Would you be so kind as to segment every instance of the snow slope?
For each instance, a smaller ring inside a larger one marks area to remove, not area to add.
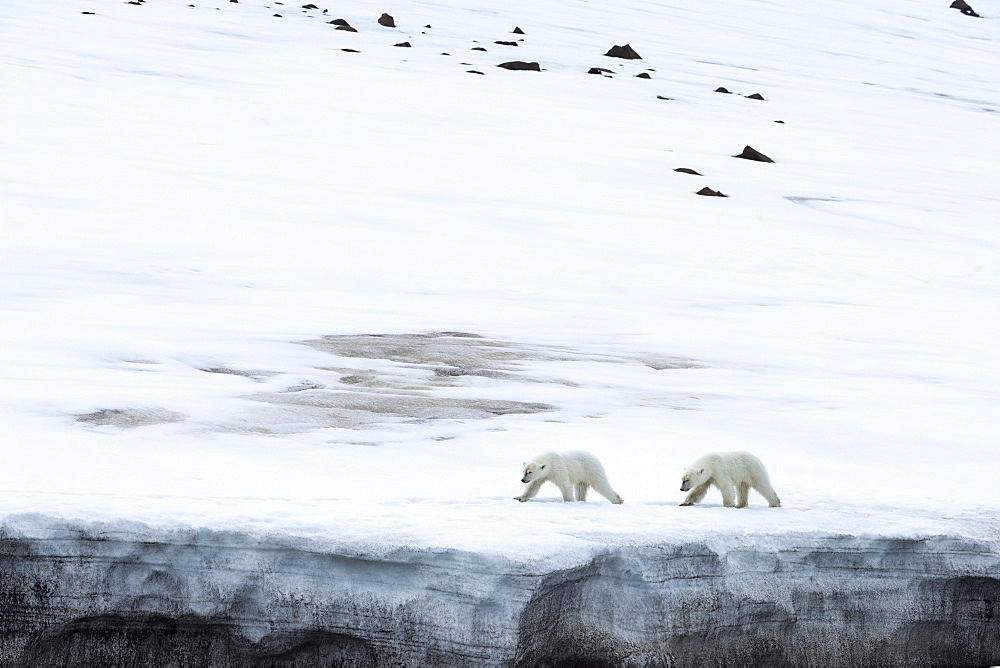
[[[6,527],[19,536],[43,536],[50,517],[107,527],[196,528],[307,538],[331,553],[378,555],[401,549],[461,550],[523,563],[570,566],[611,547],[750,535],[770,545],[805,534],[917,539],[943,534],[995,546],[998,540],[1000,260],[997,129],[1000,100],[1000,40],[989,2],[977,2],[978,20],[938,3],[767,0],[467,3],[363,0],[313,11],[257,0],[222,3],[10,0],[0,5],[0,311],[0,419],[4,460],[0,494]],[[679,508],[682,467],[706,451],[748,449],[765,461],[784,506],[774,511],[753,494],[749,510],[725,509],[714,491],[702,507]],[[519,504],[521,462],[540,452],[575,448],[597,453],[626,504],[562,504],[551,485],[533,503]],[[630,43],[643,58],[629,61],[602,56],[613,45]],[[538,61],[542,72],[508,71],[495,66],[509,60]],[[734,159],[747,144],[775,159],[773,164]],[[335,31],[332,18],[347,19],[359,32]],[[375,23],[382,11],[395,16],[397,29]],[[695,196],[706,185],[729,197]]]

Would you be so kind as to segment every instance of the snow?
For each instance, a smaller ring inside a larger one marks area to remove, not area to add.
[[[816,1],[617,2],[613,7],[559,0],[543,3],[356,2],[325,14],[258,0],[217,3],[151,0],[137,7],[116,0],[6,1],[0,7],[0,151],[0,423],[4,461],[0,497],[6,524],[31,534],[56,517],[108,526],[194,527],[307,537],[339,551],[379,552],[404,547],[473,550],[523,560],[572,558],[600,547],[709,536],[835,534],[914,537],[949,534],[996,542],[1000,427],[999,202],[993,182],[1000,160],[991,143],[1000,102],[1000,40],[987,2],[972,19],[940,3]],[[766,463],[784,507],[773,510],[752,493],[749,510],[725,509],[714,490],[700,507],[678,508],[680,471],[705,451],[751,450]],[[551,484],[531,503],[519,504],[521,463],[542,451],[583,448],[599,455],[625,504],[562,504]],[[415,349],[443,339],[484,375],[442,376],[447,361],[335,354],[304,342],[369,334],[426,335],[444,332],[481,335],[413,337]],[[551,404],[553,410],[472,417],[467,400]],[[375,402],[381,409],[330,414],[300,399]],[[131,428],[76,418],[116,409],[152,422]],[[512,59],[541,62],[543,72],[506,71],[494,65]],[[747,144],[775,159],[773,165],[732,158]],[[629,42],[643,60],[621,61],[600,54]],[[516,25],[526,31],[520,47],[496,46]],[[484,358],[481,342],[502,348],[506,359]],[[336,31],[325,21],[343,17],[359,32]],[[383,10],[396,17],[396,30],[375,24]],[[612,78],[585,74],[591,66],[615,70]],[[697,197],[703,185],[730,197]]]

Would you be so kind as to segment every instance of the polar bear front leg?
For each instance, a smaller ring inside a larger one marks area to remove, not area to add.
[[[731,481],[718,481],[717,479],[716,484],[722,494],[724,507],[734,507],[735,488]]]
[[[574,491],[573,486],[567,482],[559,485],[563,498],[563,502],[574,502]]]
[[[520,502],[525,502],[532,498],[536,495],[544,480],[533,480],[527,484],[522,495],[518,497],[513,497]]]
[[[694,488],[693,488],[685,499],[680,505],[683,506],[691,506],[701,501],[705,496],[712,482],[706,482]]]

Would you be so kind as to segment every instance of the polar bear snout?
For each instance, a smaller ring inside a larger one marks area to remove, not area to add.
[[[526,483],[530,482],[530,476],[527,474],[526,474],[522,477],[521,481],[522,483]]]
[[[679,490],[683,492],[688,491],[689,487],[687,483],[682,483],[682,484]]]

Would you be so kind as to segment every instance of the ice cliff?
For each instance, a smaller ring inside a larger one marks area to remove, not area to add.
[[[603,545],[582,559],[517,562],[505,557],[452,550],[399,549],[379,554],[339,552],[303,539],[203,531],[109,530],[57,522],[28,532],[5,526],[0,543],[0,661],[4,665],[309,666],[488,665],[502,666],[891,665],[983,665],[1000,662],[1000,552],[995,544],[955,537],[896,538],[811,534],[717,536],[707,540]]]

